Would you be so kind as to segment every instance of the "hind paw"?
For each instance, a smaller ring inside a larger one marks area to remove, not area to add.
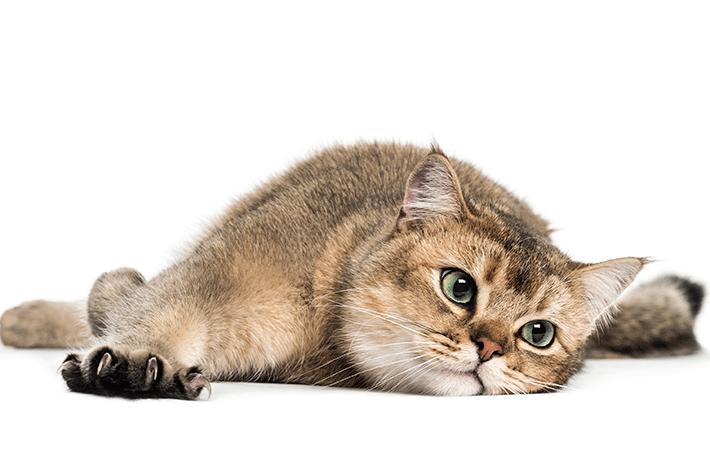
[[[70,390],[78,392],[108,396],[115,396],[135,399],[142,398],[169,398],[193,400],[198,398],[202,395],[209,398],[211,391],[211,385],[197,367],[187,368],[175,368],[164,358],[145,350],[124,351],[108,347],[100,347],[83,357],[76,354],[69,354],[59,369]]]
[[[0,319],[0,338],[5,345],[21,348],[63,348],[71,346],[83,346],[89,338],[89,329],[81,319],[81,309],[75,304],[62,302],[38,301],[26,302],[5,312]]]

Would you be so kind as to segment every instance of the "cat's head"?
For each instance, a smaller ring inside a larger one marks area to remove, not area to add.
[[[467,395],[551,391],[565,384],[581,365],[583,345],[598,324],[602,323],[609,308],[642,268],[644,259],[624,258],[591,265],[575,263],[508,209],[494,202],[466,201],[449,159],[434,151],[419,164],[409,178],[402,208],[390,235],[357,263],[352,289],[346,293],[344,335],[353,360],[372,385],[385,390],[446,395]]]

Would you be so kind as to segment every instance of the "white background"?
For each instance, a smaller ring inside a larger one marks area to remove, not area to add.
[[[468,160],[523,197],[557,227],[556,242],[574,258],[589,262],[624,256],[652,256],[659,260],[640,275],[642,281],[671,271],[709,282],[706,214],[709,200],[707,160],[710,155],[710,6],[705,2],[666,1],[524,2],[119,2],[25,1],[0,3],[0,311],[31,299],[75,300],[83,298],[100,272],[127,265],[153,276],[229,202],[313,151],[332,143],[368,139],[395,140],[425,145],[435,138],[447,154]],[[463,470],[527,468],[578,471],[587,467],[616,469],[707,468],[709,353],[673,360],[592,361],[565,392],[545,395],[466,398],[434,398],[291,386],[216,384],[209,403],[107,399],[68,393],[56,371],[65,352],[1,349],[0,354],[0,448],[3,465],[21,463],[24,470],[234,470],[311,469],[316,471]],[[697,334],[710,347],[710,322],[700,318]]]

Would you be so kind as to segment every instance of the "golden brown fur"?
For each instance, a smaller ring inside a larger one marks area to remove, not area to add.
[[[54,337],[35,320],[63,312],[53,303],[40,302],[8,311],[2,318],[3,342],[17,346],[83,346],[85,353],[70,355],[62,366],[62,374],[72,390],[105,395],[194,398],[209,385],[207,380],[252,380],[360,387],[427,394],[464,395],[547,391],[560,387],[580,368],[587,340],[646,261],[630,257],[593,265],[573,262],[550,242],[548,225],[525,204],[465,162],[447,159],[441,150],[394,144],[365,144],[331,148],[300,164],[234,205],[181,260],[148,282],[135,270],[123,269],[101,275],[92,289],[86,310],[73,319],[84,324],[72,344],[66,336]],[[673,318],[683,318],[681,336],[692,340],[692,318],[698,310],[682,303],[687,298],[680,285],[661,284],[655,292],[677,294]],[[456,288],[473,287],[474,298],[461,305],[444,292],[444,278],[454,270],[467,278],[455,280]],[[553,341],[546,347],[532,346],[521,333],[534,325],[539,338],[549,322],[554,330]],[[655,303],[652,318],[668,318],[663,303]],[[644,300],[636,300],[625,313],[643,311]],[[594,349],[612,354],[616,348],[602,344]]]

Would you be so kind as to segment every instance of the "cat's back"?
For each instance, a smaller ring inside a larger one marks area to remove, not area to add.
[[[413,145],[375,142],[376,143],[360,143],[349,146],[340,145],[329,147],[300,162],[283,175],[264,186],[243,202],[245,210],[254,210],[260,206],[275,203],[281,204],[288,199],[295,199],[310,207],[320,204],[324,206],[318,213],[343,215],[366,208],[376,208],[396,206],[400,204],[407,178],[415,166],[428,152],[424,149]]]
[[[329,147],[300,162],[280,176],[272,180],[234,204],[223,218],[210,231],[206,239],[235,239],[234,244],[244,244],[243,235],[248,232],[250,241],[290,248],[301,256],[318,253],[327,236],[345,220],[354,215],[381,218],[383,213],[391,214],[392,228],[402,203],[408,177],[420,161],[432,151],[440,152],[437,148],[429,149],[407,144],[372,142],[347,146],[341,145]],[[549,233],[546,222],[531,211],[527,204],[515,197],[501,186],[486,177],[471,164],[452,158],[452,163],[460,182],[464,196],[468,202],[483,201],[490,202],[520,217],[538,232],[545,235]]]

